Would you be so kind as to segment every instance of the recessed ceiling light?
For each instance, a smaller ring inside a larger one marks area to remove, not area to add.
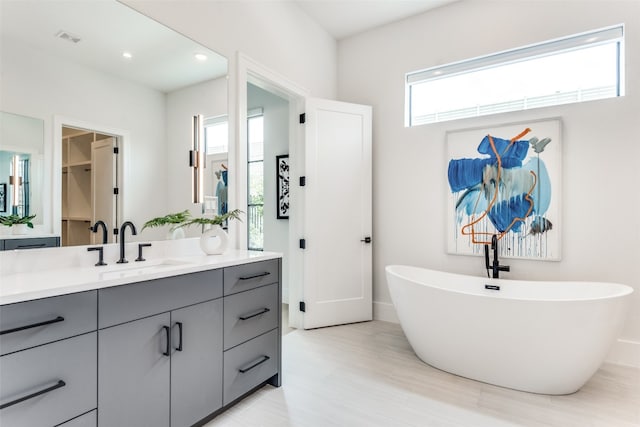
[[[127,59],[132,59],[133,55],[129,52],[124,52],[123,51],[122,56]]]
[[[199,61],[203,61],[207,60],[207,56],[203,54],[199,53],[198,53],[193,56]]]

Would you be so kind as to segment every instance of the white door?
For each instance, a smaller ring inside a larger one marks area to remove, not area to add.
[[[112,137],[92,143],[91,149],[92,163],[92,171],[91,175],[92,179],[92,225],[98,220],[104,221],[107,225],[108,237],[108,242],[114,242],[114,237],[111,230],[118,227],[116,220],[116,196],[113,189],[117,187],[116,178],[116,155],[114,154],[115,138]],[[98,244],[102,243],[102,232],[91,233],[92,244]]]
[[[372,107],[318,99],[307,99],[305,114],[305,170],[306,184],[303,190],[304,207],[303,292],[305,311],[303,315],[303,325],[305,329],[372,320],[372,174],[371,169]]]

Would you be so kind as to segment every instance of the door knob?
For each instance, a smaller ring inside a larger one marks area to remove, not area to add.
[[[364,239],[361,239],[361,242],[367,243],[371,243],[372,240],[371,237],[367,237],[369,236],[365,237]]]

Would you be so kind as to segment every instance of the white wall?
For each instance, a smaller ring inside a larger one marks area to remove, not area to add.
[[[289,102],[249,83],[248,88],[248,110],[263,107],[264,127],[264,238],[264,250],[283,253],[282,270],[282,299],[284,303],[289,303],[289,219],[277,219],[277,203],[276,156],[289,153]]]
[[[166,148],[167,158],[166,170],[168,199],[166,208],[164,212],[157,212],[158,216],[190,209],[193,216],[202,216],[201,205],[196,205],[192,203],[191,185],[192,171],[188,163],[188,152],[192,149],[191,130],[191,120],[194,115],[201,114],[206,118],[219,116],[227,114],[227,79],[223,77],[170,92],[166,97],[166,126],[167,144]],[[202,232],[198,227],[192,227],[186,230],[187,234],[194,236]],[[204,186],[208,195],[211,190],[212,179],[208,179],[209,186]],[[205,175],[211,175],[214,171],[209,168],[205,168]]]
[[[165,167],[167,161],[164,126],[165,102],[163,93],[54,57],[44,52],[22,45],[3,40],[2,53],[2,79],[0,83],[1,102],[0,110],[44,120],[44,135],[45,147],[53,145],[54,115],[111,128],[115,128],[129,131],[131,139],[125,149],[125,175],[132,178],[125,178],[123,195],[125,207],[125,220],[131,220],[140,225],[149,218],[148,212],[164,211],[166,204],[166,192],[157,190],[166,188]],[[45,190],[47,195],[59,195],[59,191],[50,187]],[[53,200],[44,208],[51,217]],[[47,178],[46,183],[52,185],[52,180]],[[59,169],[52,173],[61,173]],[[50,233],[51,229],[42,232]]]
[[[203,1],[193,0],[171,1],[123,0],[123,2],[225,56],[229,59],[229,75],[234,76],[236,53],[240,51],[267,67],[283,75],[312,92],[313,96],[329,98],[336,98],[336,42],[326,31],[313,21],[293,2],[259,1]]]
[[[373,105],[374,210],[374,299],[380,314],[389,309],[390,300],[383,269],[388,264],[402,263],[477,275],[485,274],[481,258],[447,255],[445,210],[447,197],[445,131],[560,116],[563,126],[563,197],[562,262],[507,261],[512,271],[503,277],[526,279],[549,279],[607,281],[626,283],[635,289],[630,315],[623,332],[623,338],[640,344],[640,230],[638,226],[640,170],[637,165],[640,154],[637,125],[640,111],[640,3],[632,1],[497,1],[485,2],[463,1],[340,41],[338,45],[338,93],[341,100]],[[622,98],[498,115],[409,128],[404,128],[404,73],[620,23],[626,23],[626,96]],[[640,350],[634,357],[640,367]]]

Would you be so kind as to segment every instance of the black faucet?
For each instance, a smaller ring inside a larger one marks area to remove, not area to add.
[[[125,256],[125,230],[128,225],[131,229],[131,235],[138,235],[134,224],[130,221],[126,221],[121,225],[119,233],[120,258],[116,263],[128,263],[124,256]]]
[[[101,220],[98,220],[90,229],[93,233],[97,233],[99,225],[100,226],[102,227],[103,236],[102,240],[102,244],[107,244],[108,237],[106,224]]]
[[[492,272],[492,278],[499,278],[499,272],[502,271],[510,272],[510,266],[501,265],[499,264],[498,255],[498,240],[497,235],[493,234],[491,241],[491,249],[493,252],[493,261],[491,266],[489,260],[489,245],[485,244],[484,248],[485,260],[485,265],[487,270],[487,274],[489,277],[489,270],[493,271]]]

